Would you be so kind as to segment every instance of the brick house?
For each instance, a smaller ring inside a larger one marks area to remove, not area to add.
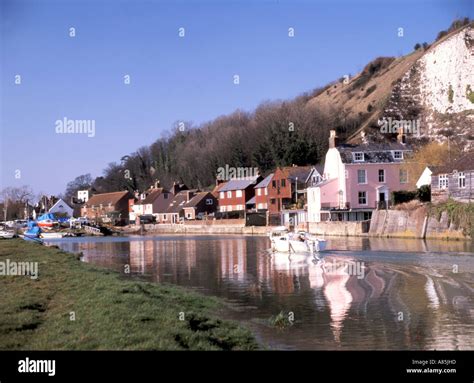
[[[133,196],[127,191],[104,193],[93,195],[84,205],[81,209],[81,216],[86,217],[92,220],[105,222],[122,221],[128,220],[129,214],[129,200]]]
[[[255,206],[257,211],[260,210],[267,210],[268,208],[268,197],[269,193],[268,191],[271,181],[273,177],[273,173],[271,173],[260,182],[254,187],[255,191]]]
[[[184,204],[183,208],[183,212],[185,219],[192,220],[203,218],[205,216],[216,212],[217,210],[218,201],[211,192],[197,192]]]
[[[130,214],[130,221],[136,221],[137,218],[142,215],[152,215],[158,217],[159,212],[163,212],[168,207],[169,203],[173,196],[168,190],[163,188],[157,187],[151,187],[147,192],[137,196],[137,201],[132,203]]]
[[[270,213],[279,213],[283,210],[292,207],[297,207],[294,205],[301,205],[300,208],[303,208],[305,204],[305,194],[307,187],[314,185],[322,179],[322,176],[320,167],[310,166],[293,166],[277,168],[272,178],[268,191],[268,209]]]
[[[219,211],[222,212],[245,211],[247,209],[248,205],[253,203],[252,200],[255,195],[255,190],[254,188],[257,183],[261,181],[262,177],[260,176],[253,177],[237,178],[228,181],[219,191]]]

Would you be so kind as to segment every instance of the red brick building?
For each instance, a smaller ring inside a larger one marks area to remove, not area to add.
[[[317,167],[313,166],[293,166],[287,167],[277,168],[272,177],[268,190],[268,209],[270,213],[278,213],[285,209],[295,208],[300,204],[299,208],[303,208],[305,203],[305,192],[307,187],[315,184],[321,181],[323,177]]]
[[[255,186],[262,178],[260,175],[255,177],[239,178],[232,179],[219,189],[219,212],[245,211],[248,208],[253,207],[249,205],[255,204],[252,200],[255,195]]]
[[[255,187],[255,206],[256,210],[267,210],[269,205],[269,189],[271,186],[271,181],[273,178],[274,173],[272,173],[269,175],[259,183]]]
[[[98,194],[92,196],[81,209],[81,215],[95,221],[111,222],[119,220],[128,220],[129,210],[129,200],[133,196],[127,191],[123,191],[119,192],[115,192]]]

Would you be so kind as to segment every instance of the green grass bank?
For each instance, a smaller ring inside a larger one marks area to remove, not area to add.
[[[0,275],[0,349],[5,350],[167,350],[253,350],[259,347],[250,331],[231,321],[217,319],[218,312],[225,306],[216,298],[204,296],[182,288],[133,280],[112,271],[96,267],[79,261],[76,255],[17,239],[0,241],[0,271],[12,263],[25,262],[38,262],[38,278],[22,275]]]

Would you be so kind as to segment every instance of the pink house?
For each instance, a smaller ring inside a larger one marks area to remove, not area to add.
[[[335,146],[336,133],[332,129],[329,140],[329,149],[326,155],[323,176],[323,181],[307,189],[308,205],[308,221],[315,222],[330,220],[339,220],[350,221],[370,219],[372,211],[379,208],[387,208],[390,203],[390,192],[408,189],[408,173],[400,166],[406,153],[412,151],[402,142],[379,144],[343,145]]]

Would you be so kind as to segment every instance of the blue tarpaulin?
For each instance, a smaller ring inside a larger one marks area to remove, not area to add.
[[[42,215],[36,220],[41,221],[49,219],[52,220],[56,220],[56,218],[53,213],[46,213]]]
[[[28,224],[28,230],[25,232],[25,236],[32,237],[38,237],[41,232],[41,230],[35,222],[30,221]]]

